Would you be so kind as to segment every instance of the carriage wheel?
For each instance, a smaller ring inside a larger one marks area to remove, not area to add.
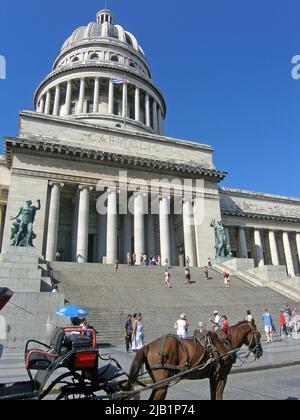
[[[96,400],[98,399],[96,395],[91,391],[82,389],[81,388],[80,386],[72,385],[68,386],[67,386],[61,390],[61,392],[56,399],[57,400]]]

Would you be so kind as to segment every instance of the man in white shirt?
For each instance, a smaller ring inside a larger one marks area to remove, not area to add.
[[[210,321],[214,324],[214,329],[217,330],[220,328],[220,323],[221,319],[217,310],[215,311],[214,312],[214,320],[211,319]]]

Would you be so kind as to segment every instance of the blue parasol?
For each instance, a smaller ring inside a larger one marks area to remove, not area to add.
[[[65,317],[84,317],[88,315],[89,313],[89,311],[83,308],[76,306],[66,306],[57,310],[56,313],[57,315]]]

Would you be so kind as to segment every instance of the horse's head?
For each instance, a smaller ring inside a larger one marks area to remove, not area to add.
[[[250,352],[251,351],[254,355],[257,360],[258,359],[262,357],[263,353],[263,349],[261,343],[261,334],[258,330],[256,325],[254,321],[247,323],[249,327],[249,329],[245,337],[245,343],[248,347]]]

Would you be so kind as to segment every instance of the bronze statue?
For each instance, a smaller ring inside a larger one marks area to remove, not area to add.
[[[223,225],[222,221],[217,222],[213,219],[210,226],[214,228],[215,232],[215,240],[216,258],[223,258],[229,256],[226,238],[225,229]]]
[[[36,212],[41,209],[40,199],[37,200],[38,205],[36,206],[32,205],[32,201],[28,200],[20,209],[19,214],[15,217],[11,217],[10,220],[14,221],[13,226],[11,232],[11,246],[24,247],[34,247],[33,241],[36,237],[33,231],[33,224],[35,220]]]

